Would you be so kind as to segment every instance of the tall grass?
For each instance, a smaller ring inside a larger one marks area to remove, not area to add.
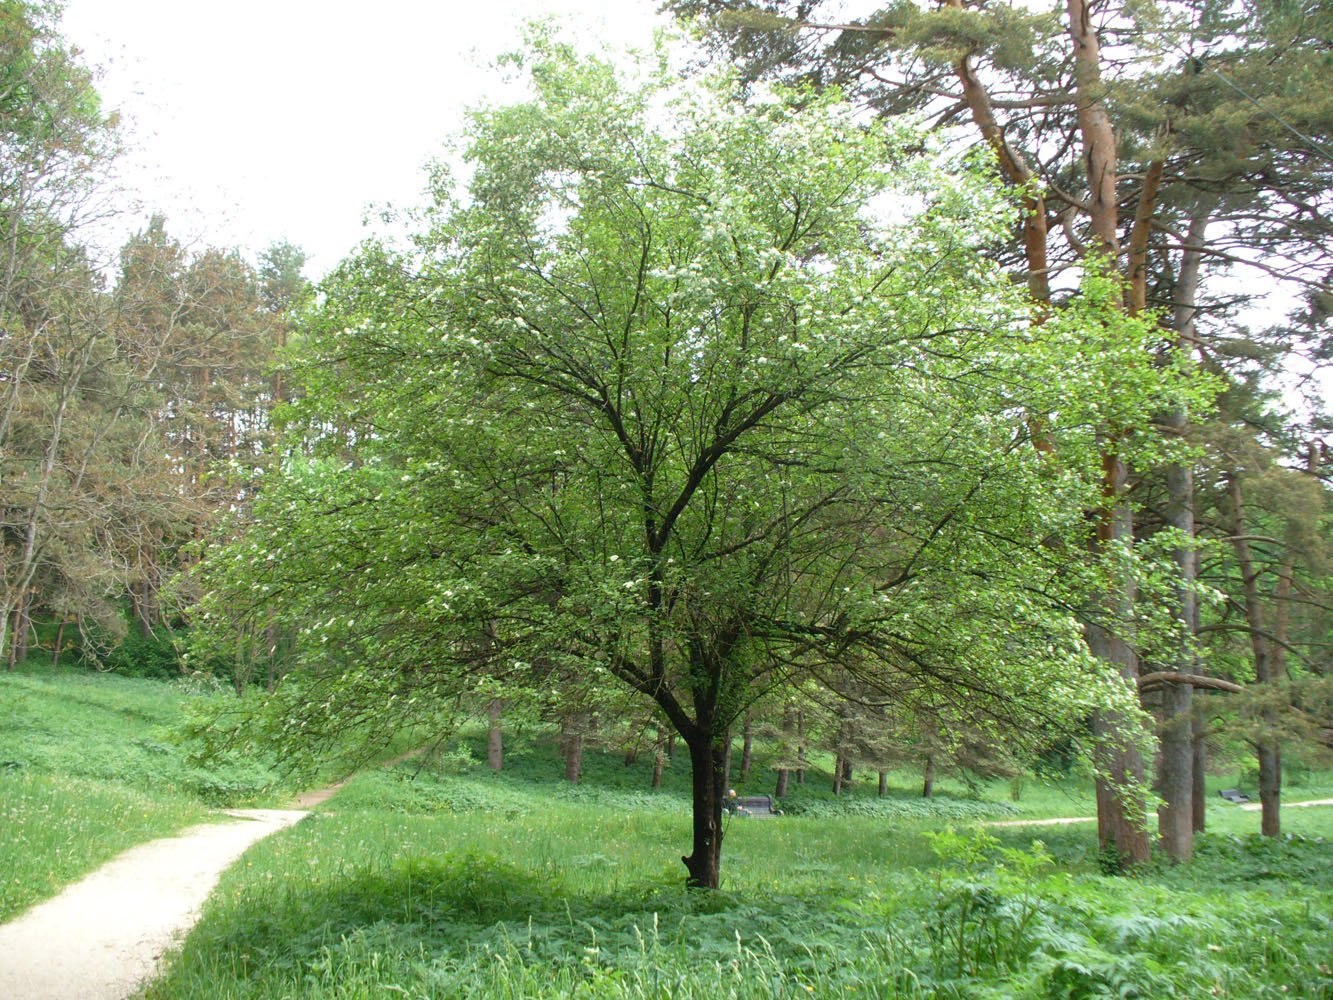
[[[403,772],[356,778],[321,814],[255,848],[227,874],[167,977],[144,993],[145,1000],[224,998],[519,997],[1051,997],[1136,996],[1327,997],[1332,995],[1333,853],[1328,844],[1306,839],[1275,843],[1221,835],[1203,839],[1198,865],[1125,879],[1100,876],[1087,827],[1048,830],[1050,848],[1033,849],[1030,830],[938,835],[943,822],[893,821],[864,816],[731,820],[725,834],[722,891],[686,892],[676,858],[689,844],[688,806],[683,796],[602,788],[561,796],[549,785],[482,773]],[[1279,941],[1255,929],[1282,927]]]
[[[0,922],[10,918],[133,845],[173,833],[208,816],[207,810],[194,800],[167,791],[151,794],[126,786],[72,776],[5,771],[0,777]]]
[[[260,766],[244,765],[210,770],[190,765],[185,749],[171,739],[172,730],[182,722],[188,692],[175,685],[96,674],[44,672],[40,675],[17,673],[0,674],[0,877],[0,921],[13,916],[137,843],[171,834],[209,817],[208,804],[241,800],[266,790],[274,778]]]

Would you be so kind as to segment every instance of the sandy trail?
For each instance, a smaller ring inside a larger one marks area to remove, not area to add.
[[[122,1000],[133,993],[153,974],[162,955],[192,926],[223,871],[252,844],[308,815],[301,810],[228,810],[228,814],[243,821],[208,824],[187,829],[177,836],[149,842],[129,850],[56,896],[0,928],[0,998],[7,1000]]]
[[[1064,817],[1045,819],[1024,819],[989,822],[983,825],[994,827],[1042,826],[1054,826],[1097,821],[1095,817]],[[1292,802],[1282,802],[1282,809],[1321,806],[1333,806],[1333,798]],[[1257,811],[1261,809],[1261,803],[1241,804],[1240,809],[1246,811]]]

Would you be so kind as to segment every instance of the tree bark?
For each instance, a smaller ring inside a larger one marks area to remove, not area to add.
[[[921,794],[923,798],[929,798],[933,796],[933,789],[935,778],[935,757],[933,753],[928,753],[925,758],[924,772],[922,790]]]
[[[729,728],[724,737],[723,771],[722,782],[724,791],[730,789],[732,780],[731,776],[732,766],[732,736]]]
[[[1145,770],[1141,752],[1137,749],[1131,720],[1115,710],[1098,710],[1093,719],[1099,846],[1104,853],[1114,857],[1116,866],[1122,870],[1148,862],[1151,853],[1142,794]],[[1085,637],[1090,650],[1096,656],[1116,666],[1126,685],[1137,695],[1138,655],[1118,631],[1131,615],[1134,594],[1131,582],[1123,579],[1105,596],[1100,621],[1095,616],[1085,624]],[[1123,497],[1128,475],[1125,464],[1109,453],[1104,459],[1107,509],[1102,513],[1093,554],[1103,555],[1109,546],[1133,540],[1133,514]]]
[[[52,666],[53,670],[59,669],[60,659],[63,651],[64,637],[67,623],[62,616],[58,626],[57,631],[53,645],[52,656]]]
[[[652,789],[661,789],[663,781],[666,757],[666,741],[662,729],[658,726],[654,743],[653,766],[651,784]]]
[[[503,765],[503,738],[501,722],[504,703],[502,699],[494,698],[488,704],[488,736],[487,759],[489,768],[494,772],[498,773],[502,771]],[[571,780],[578,781],[577,775]],[[567,779],[568,777],[568,762],[567,764]]]
[[[726,749],[725,740],[715,740],[709,733],[702,733],[686,742],[691,756],[693,821],[693,854],[681,858],[688,871],[687,887],[717,889],[720,884],[720,854],[722,839],[722,807],[725,788],[723,777]]]
[[[1159,840],[1166,855],[1178,862],[1192,858],[1193,836],[1202,811],[1195,808],[1195,796],[1202,795],[1201,782],[1195,779],[1197,748],[1193,684],[1168,684],[1162,694],[1163,721],[1159,734],[1162,760],[1160,778],[1163,803],[1158,811]],[[1176,335],[1175,351],[1187,354],[1195,340],[1195,316],[1202,247],[1213,203],[1208,199],[1194,210],[1175,285],[1172,325]],[[1200,668],[1193,644],[1200,616],[1195,588],[1197,552],[1188,544],[1177,547],[1173,554],[1179,580],[1174,597],[1183,637],[1173,668],[1180,673],[1198,675]],[[1162,173],[1162,162],[1154,161],[1145,180],[1131,240],[1130,262],[1131,272],[1129,311],[1136,313],[1146,306],[1147,246],[1152,210]],[[1195,537],[1193,466],[1175,462],[1166,469],[1167,504],[1164,519],[1188,541]],[[1162,423],[1169,434],[1182,438],[1188,427],[1188,414],[1178,407],[1166,415]]]
[[[1259,584],[1259,571],[1255,564],[1245,528],[1244,497],[1238,473],[1228,477],[1227,487],[1232,509],[1232,541],[1241,573],[1246,615],[1257,685],[1267,685],[1273,681],[1275,674],[1273,659],[1275,645],[1270,640]],[[1275,837],[1280,834],[1281,763],[1280,750],[1276,733],[1277,719],[1270,699],[1265,698],[1265,703],[1260,712],[1260,730],[1255,739],[1261,807],[1261,834]]]
[[[788,705],[784,708],[782,726],[781,757],[784,766],[778,768],[776,781],[775,796],[780,799],[787,795],[790,781],[790,769],[786,765],[794,748],[794,736],[795,720],[792,708]]]
[[[562,721],[562,750],[565,761],[565,780],[576,784],[580,780],[585,737],[584,731],[587,713],[580,712]]]
[[[747,713],[743,722],[743,739],[740,774],[740,781],[743,785],[748,781],[753,761],[753,726],[751,718]]]
[[[796,776],[798,785],[804,786],[806,778],[805,761],[805,723],[803,710],[798,709],[796,715],[796,728],[797,740],[796,755],[797,761]]]
[[[887,796],[888,791],[887,774],[888,772],[881,770],[878,773],[878,796],[882,798]]]

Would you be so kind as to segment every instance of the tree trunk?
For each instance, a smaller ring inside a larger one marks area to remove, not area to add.
[[[935,778],[935,757],[933,753],[928,753],[925,758],[925,762],[922,792],[922,797],[929,798],[933,796],[933,789]]]
[[[1166,684],[1161,694],[1162,722],[1159,733],[1161,761],[1160,778],[1162,803],[1158,810],[1158,829],[1161,846],[1168,857],[1179,863],[1192,858],[1194,826],[1194,753],[1192,699],[1194,689],[1188,684]],[[1188,674],[1196,671],[1191,626],[1197,616],[1194,582],[1194,551],[1186,545],[1178,548],[1174,554],[1179,580],[1175,593],[1176,612],[1187,633],[1177,654],[1174,669]],[[1166,513],[1168,522],[1188,539],[1194,536],[1193,493],[1193,470],[1189,465],[1175,464],[1166,469],[1168,500]],[[1183,434],[1187,419],[1182,410],[1167,415],[1165,424]]]
[[[660,727],[658,727],[654,744],[653,766],[651,784],[652,789],[658,789],[662,787],[666,758],[666,741]]]
[[[488,719],[489,723],[488,734],[487,763],[490,769],[497,773],[501,772],[503,767],[503,738],[501,722],[504,700],[495,697],[488,702]],[[577,776],[570,780],[577,781]],[[567,763],[567,779],[568,777],[568,761]]]
[[[1233,545],[1241,572],[1247,622],[1257,685],[1266,685],[1272,682],[1275,674],[1273,660],[1276,643],[1271,643],[1259,585],[1259,571],[1255,564],[1246,532],[1244,500],[1239,475],[1232,473],[1227,484],[1232,510]],[[1261,834],[1277,837],[1280,832],[1280,808],[1281,786],[1280,753],[1276,732],[1277,722],[1276,713],[1266,693],[1261,691],[1258,695],[1266,700],[1260,712],[1260,731],[1255,738],[1261,807]]]
[[[31,632],[31,620],[29,612],[30,600],[28,594],[22,594],[14,610],[13,617],[11,656],[11,670],[14,663],[22,663],[28,656]]]
[[[882,770],[878,772],[878,796],[882,798],[886,796],[888,791],[887,775],[886,771]]]
[[[1175,861],[1187,861],[1192,857],[1193,835],[1202,810],[1196,810],[1194,796],[1203,794],[1195,775],[1198,744],[1195,738],[1195,713],[1192,709],[1193,688],[1186,684],[1168,684],[1162,694],[1163,721],[1160,732],[1162,804],[1158,811],[1159,838],[1164,852]],[[1187,356],[1195,339],[1195,315],[1202,246],[1214,201],[1208,199],[1195,208],[1175,284],[1172,324],[1176,335],[1175,351]],[[1172,668],[1189,674],[1201,670],[1192,644],[1200,616],[1195,588],[1197,553],[1190,545],[1182,545],[1173,552],[1179,582],[1174,597],[1184,638]],[[1129,310],[1136,313],[1146,306],[1147,240],[1151,211],[1145,207],[1161,176],[1161,160],[1155,161],[1145,184],[1131,242],[1132,295]],[[1166,468],[1166,521],[1188,541],[1195,537],[1193,466],[1180,462]],[[1165,416],[1162,423],[1169,433],[1182,439],[1188,427],[1188,413],[1177,408]]]
[[[58,626],[57,631],[53,645],[52,656],[52,669],[57,670],[60,664],[60,660],[63,650],[64,636],[67,623],[62,616]]]
[[[753,761],[753,727],[751,717],[747,714],[743,722],[743,740],[741,761],[740,780],[742,786],[748,781]]]
[[[1113,856],[1116,867],[1122,870],[1148,862],[1150,855],[1143,792],[1145,769],[1132,721],[1119,712],[1101,709],[1093,714],[1099,845],[1104,854]],[[1134,597],[1133,583],[1126,577],[1112,583],[1099,610],[1104,619],[1087,621],[1084,635],[1091,653],[1116,667],[1126,685],[1137,697],[1139,666],[1136,652],[1118,631],[1131,619]],[[1098,514],[1097,532],[1092,544],[1092,555],[1101,558],[1112,545],[1133,543],[1133,514],[1123,498],[1128,478],[1127,466],[1109,450],[1103,456],[1106,508]]]
[[[687,869],[687,887],[717,889],[720,884],[720,854],[722,838],[722,809],[725,786],[723,775],[727,747],[725,739],[718,741],[705,732],[686,743],[691,756],[693,827],[693,854],[681,858]]]
[[[565,761],[565,780],[576,784],[580,780],[585,737],[584,731],[586,719],[586,713],[581,712],[563,720],[561,745]]]
[[[1191,724],[1193,740],[1193,770],[1192,777],[1193,785],[1192,806],[1194,831],[1199,834],[1206,831],[1206,771],[1207,755],[1204,722],[1197,698]]]
[[[790,778],[790,769],[786,766],[794,749],[794,732],[795,724],[794,713],[791,706],[784,707],[782,726],[781,759],[784,766],[777,768],[777,782],[775,790],[775,797],[782,798],[788,794]]]
[[[722,782],[725,793],[731,787],[732,755],[732,736],[729,728],[724,737],[723,768]]]
[[[798,785],[804,786],[806,778],[805,763],[805,726],[803,710],[798,709],[796,714],[797,738],[796,758],[797,762],[796,776]]]

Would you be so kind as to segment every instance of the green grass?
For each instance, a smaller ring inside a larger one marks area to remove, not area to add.
[[[0,869],[0,922],[15,915],[128,848],[146,840],[170,835],[185,826],[208,819],[208,811],[193,799],[163,791],[151,794],[120,784],[71,776],[7,771],[0,774]]]
[[[413,763],[356,778],[318,816],[259,845],[226,875],[166,978],[144,992],[144,1000],[236,998],[521,997],[1010,997],[1333,997],[1333,846],[1308,838],[1273,841],[1221,833],[1202,838],[1196,865],[1155,868],[1128,879],[1100,875],[1090,826],[1040,829],[1046,847],[1032,849],[1033,830],[1006,829],[938,837],[945,820],[864,815],[796,815],[774,820],[730,819],[723,851],[723,888],[717,893],[686,892],[678,857],[689,842],[688,802],[678,778],[657,794],[628,779],[574,790],[560,784],[558,761],[537,741],[512,754],[502,776],[450,760],[444,768]],[[627,769],[608,755],[589,756],[589,771]]]
[[[185,720],[186,703],[199,692],[184,684],[126,678],[83,671],[34,674],[15,673],[0,675],[0,764],[8,769],[83,777],[127,785],[151,793],[185,794],[214,805],[234,805],[272,799],[276,776],[260,762],[235,762],[206,768],[190,764],[187,751],[173,736]]]
[[[270,772],[251,763],[206,770],[189,763],[185,749],[172,740],[172,731],[182,723],[189,691],[181,686],[85,672],[51,672],[43,668],[40,673],[0,673],[0,848],[0,920],[13,916],[136,844],[169,834],[212,817],[208,805],[243,801],[265,794],[274,779]]]
[[[836,800],[818,769],[787,798],[788,817],[727,820],[721,892],[686,892],[679,855],[689,849],[689,783],[683,756],[668,769],[664,789],[649,790],[651,761],[589,751],[580,786],[567,785],[548,733],[511,733],[503,775],[487,771],[475,731],[442,755],[359,774],[314,817],[257,845],[229,870],[164,979],[146,989],[143,1000],[428,997],[1033,997],[1333,997],[1333,809],[1284,809],[1284,840],[1257,838],[1258,814],[1209,800],[1210,835],[1200,838],[1194,865],[1157,865],[1128,879],[1100,873],[1093,827],[985,828],[974,825],[999,818],[1092,814],[1085,781],[1024,782],[1013,802],[1009,782],[941,783],[938,798],[922,801],[914,773],[893,774],[889,797],[879,799],[872,774]],[[204,815],[204,801],[270,794],[268,771],[231,765],[201,774],[170,737],[184,716],[180,686],[86,675],[0,677],[0,794],[6,837],[0,849],[0,914],[11,914],[133,843],[170,832]],[[744,793],[771,791],[763,747]],[[1291,797],[1315,797],[1328,789],[1330,775],[1315,771]],[[1224,774],[1209,789],[1238,784]]]

